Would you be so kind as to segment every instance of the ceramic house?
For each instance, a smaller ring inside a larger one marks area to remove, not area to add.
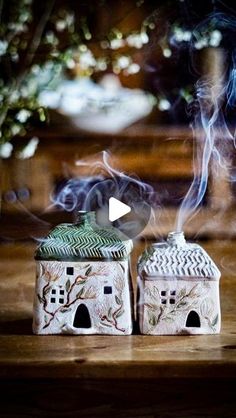
[[[139,261],[138,270],[139,274],[138,281],[138,315],[140,331],[144,334],[162,335],[183,334],[212,334],[219,333],[221,320],[219,293],[219,286],[220,272],[214,263],[208,255],[199,245],[195,244],[186,243],[183,233],[170,233],[168,237],[167,242],[155,244],[145,251]]]
[[[132,333],[132,318],[131,287],[129,271],[129,256],[132,249],[132,240],[124,240],[115,228],[101,228],[96,224],[94,212],[80,212],[76,224],[60,224],[43,240],[36,252],[37,271],[34,306],[33,331],[37,334],[100,334],[127,335]]]

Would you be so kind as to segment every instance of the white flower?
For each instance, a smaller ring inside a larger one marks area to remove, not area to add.
[[[46,42],[49,44],[51,44],[55,46],[56,45],[59,43],[58,39],[55,35],[54,32],[50,31],[48,31],[45,36]]]
[[[28,28],[27,25],[26,25],[23,23],[10,22],[8,25],[8,29],[10,29],[10,30],[15,32],[16,33],[26,32]]]
[[[167,99],[163,98],[164,99],[160,99],[158,106],[159,110],[164,111],[169,110],[171,106],[170,102]]]
[[[66,63],[67,68],[71,69],[75,68],[75,61],[71,58],[67,60]]]
[[[183,31],[183,36],[182,34],[183,41],[187,42],[191,40],[192,34],[190,31]]]
[[[17,154],[17,157],[20,159],[26,159],[31,158],[34,154],[37,148],[39,140],[37,137],[33,137],[24,148],[24,149]]]
[[[36,64],[32,66],[31,71],[34,75],[36,75],[40,73],[40,66],[37,64]]]
[[[80,64],[83,69],[86,69],[90,67],[94,67],[96,65],[96,61],[91,51],[89,50],[86,51],[80,54],[79,61],[80,59]]]
[[[129,66],[130,62],[130,58],[126,56],[120,56],[117,60],[117,64],[120,68],[121,69],[127,68]]]
[[[17,113],[16,118],[17,120],[22,123],[25,123],[30,116],[31,116],[31,112],[30,111],[25,109],[22,109]]]
[[[164,57],[169,58],[172,54],[172,53],[171,49],[167,48],[165,48],[164,47],[163,52]]]
[[[96,68],[101,71],[105,71],[107,68],[107,64],[105,60],[106,59],[101,58],[97,60],[97,64]]]
[[[11,132],[13,136],[17,135],[21,130],[21,126],[18,124],[12,124],[10,130],[11,128]]]
[[[140,68],[140,66],[136,63],[132,63],[127,69],[127,71],[126,69],[127,74],[135,74],[139,72]]]
[[[142,48],[143,44],[144,43],[142,38],[142,34],[136,33],[138,34],[130,34],[126,39],[127,42],[130,47],[134,47],[138,49]]]
[[[191,31],[185,30],[181,28],[175,28],[174,33],[175,40],[178,42],[187,42],[191,40],[192,35]]]
[[[149,42],[149,38],[146,32],[144,31],[142,31],[140,35],[141,35],[142,42],[143,44],[147,44]]]
[[[110,46],[112,50],[113,48],[113,50],[121,48],[123,45],[124,47],[124,40],[122,39],[112,39],[110,42]]]
[[[61,19],[56,22],[56,27],[57,31],[61,32],[61,31],[65,30],[66,26],[67,26],[67,22],[64,20]]]
[[[8,47],[8,43],[9,42],[5,41],[0,40],[0,56],[3,56],[6,52]]]
[[[219,30],[216,30],[212,31],[212,32],[210,36],[209,45],[214,47],[218,47],[222,39],[222,34]]]
[[[194,45],[197,50],[203,49],[204,47],[208,46],[208,39],[206,37],[202,37],[204,38],[199,39]]]
[[[7,142],[1,145],[0,146],[0,157],[4,159],[9,158],[11,156],[13,148],[13,145],[9,142]]]

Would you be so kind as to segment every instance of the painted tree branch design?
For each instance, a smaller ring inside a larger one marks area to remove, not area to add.
[[[117,293],[115,296],[115,301],[118,307],[114,309],[114,307],[112,304],[111,306],[105,303],[99,304],[96,309],[96,312],[101,320],[102,326],[111,327],[115,327],[118,331],[125,332],[125,328],[123,328],[119,327],[118,322],[118,318],[123,315],[124,311],[124,303],[122,295],[124,288],[125,284],[124,280],[122,276],[117,276],[114,282]]]
[[[159,303],[160,299],[160,294],[158,289],[155,285],[152,290],[147,288],[145,291],[150,301],[143,305],[148,309],[148,321],[151,327],[152,328],[156,327],[161,321],[173,321],[176,313],[190,310],[195,307],[197,302],[198,298],[202,296],[202,289],[196,284],[187,292],[185,288],[181,289],[177,297],[175,305],[173,307],[167,305],[163,306]]]
[[[42,270],[42,276],[47,282],[42,289],[42,295],[38,294],[38,298],[43,307],[45,314],[45,324],[42,329],[44,329],[48,327],[54,319],[58,313],[64,313],[69,311],[71,306],[72,305],[79,300],[92,299],[96,299],[98,294],[98,289],[93,286],[87,286],[87,283],[90,278],[97,276],[104,275],[104,271],[103,267],[102,267],[96,271],[92,271],[92,267],[89,265],[85,266],[85,270],[84,274],[78,274],[72,282],[68,279],[65,286],[66,288],[66,302],[55,309],[56,310],[50,311],[48,308],[48,300],[47,295],[50,291],[54,282],[60,279],[63,273],[63,266],[57,263],[54,263],[46,268],[43,264],[41,264]],[[73,298],[74,290],[80,284],[80,289]]]

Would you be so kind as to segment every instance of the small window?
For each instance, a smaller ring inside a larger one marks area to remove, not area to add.
[[[171,297],[172,296],[176,295],[176,291],[175,290],[171,290],[170,293]]]
[[[51,303],[55,303],[56,301],[56,299],[55,298],[51,298],[50,301]]]
[[[60,295],[64,295],[64,290],[60,290],[59,294],[60,292]]]
[[[59,303],[62,304],[64,303],[64,298],[59,298]]]
[[[72,267],[67,267],[66,271],[67,275],[73,275],[74,273],[74,268]]]
[[[161,291],[161,296],[166,296],[166,291]]]
[[[166,304],[167,300],[166,302],[166,299],[161,299],[161,303],[163,304]]]
[[[104,286],[104,294],[112,294],[112,287],[110,286]]]
[[[56,294],[56,289],[52,289],[51,294]]]
[[[170,299],[170,304],[175,304],[175,299],[171,298]]]

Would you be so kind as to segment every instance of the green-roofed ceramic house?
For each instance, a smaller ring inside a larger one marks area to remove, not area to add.
[[[132,241],[123,237],[115,228],[102,228],[96,224],[94,212],[79,212],[78,219],[75,224],[61,224],[54,228],[38,247],[35,257],[37,265],[37,270],[34,305],[33,332],[37,334],[97,334],[128,335],[132,333],[132,289],[129,270],[129,256],[132,249]]]

